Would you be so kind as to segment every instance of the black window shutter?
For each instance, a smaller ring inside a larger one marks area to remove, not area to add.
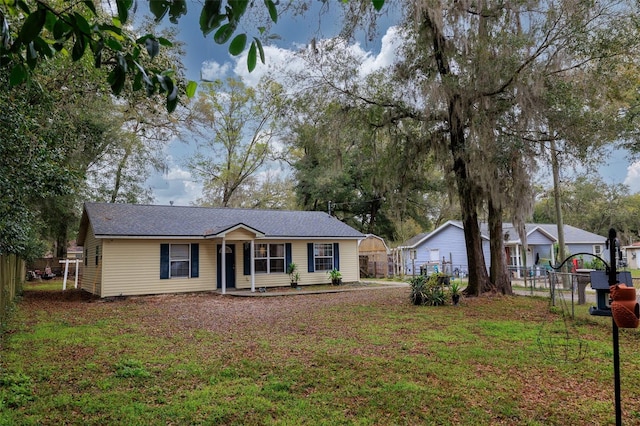
[[[243,246],[243,263],[244,265],[243,270],[243,274],[246,275],[250,275],[251,273],[251,244],[249,243],[244,243]]]
[[[191,278],[195,278],[199,277],[199,244],[195,243],[191,245]]]
[[[289,266],[292,262],[292,244],[290,243],[286,243],[285,246],[285,272],[287,272]]]
[[[333,260],[334,268],[338,270],[340,269],[339,256],[339,243],[334,243],[333,246]]]
[[[307,245],[308,265],[308,272],[315,272],[314,251],[314,243],[308,243]]]
[[[88,264],[88,256],[89,250],[87,247],[85,250],[84,262],[84,266],[87,266]]]
[[[160,244],[160,279],[169,279],[169,244]]]

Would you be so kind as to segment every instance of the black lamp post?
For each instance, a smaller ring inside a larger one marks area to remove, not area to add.
[[[619,329],[615,321],[612,316],[613,355],[614,371],[615,414],[617,426],[622,426],[621,396],[620,375],[619,338]],[[609,250],[610,258],[610,265],[608,281],[609,286],[615,286],[618,282],[616,270],[616,261],[617,241],[615,229],[611,228],[608,235],[607,246]]]
[[[627,328],[637,327],[640,314],[640,308],[637,303],[631,275],[628,271],[618,273],[616,269],[616,255],[619,249],[619,242],[617,241],[615,229],[610,228],[606,245],[609,250],[609,264],[597,256],[589,254],[605,262],[607,271],[590,271],[591,287],[596,290],[597,306],[589,309],[590,314],[596,316],[612,316],[612,332],[614,375],[615,409],[616,425],[622,426],[620,374],[619,337],[619,326],[616,322],[616,316],[621,310],[622,300],[620,296],[620,292],[633,292],[631,296],[633,309],[629,308],[628,312],[634,321],[628,323],[622,320],[620,326]],[[559,270],[563,264],[573,257],[582,254],[590,253],[577,253],[564,260],[561,265],[553,268]],[[616,315],[612,311],[612,306],[616,312]],[[614,290],[618,296],[613,294]]]

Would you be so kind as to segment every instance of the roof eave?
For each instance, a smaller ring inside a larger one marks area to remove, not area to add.
[[[141,235],[119,234],[99,234],[94,236],[97,239],[151,239],[155,240],[160,239],[183,239],[181,240],[190,239],[205,239],[205,237],[201,235]]]
[[[202,239],[206,240],[209,239],[222,238],[222,235],[134,235],[112,234],[99,234],[94,237],[100,239],[171,239]],[[356,236],[287,236],[258,234],[255,238],[258,239],[281,240],[360,240],[364,237]]]

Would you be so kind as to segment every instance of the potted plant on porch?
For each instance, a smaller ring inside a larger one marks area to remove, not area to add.
[[[338,285],[342,284],[342,276],[340,271],[334,268],[328,272],[329,277],[333,285]]]
[[[299,272],[296,270],[298,269],[296,264],[292,262],[288,265],[287,269],[287,273],[289,276],[290,280],[290,284],[292,288],[297,288],[299,279],[300,277]]]

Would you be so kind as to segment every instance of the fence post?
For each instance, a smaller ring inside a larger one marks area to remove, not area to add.
[[[22,294],[23,290],[24,283],[26,278],[26,262],[22,259],[17,259],[16,266],[16,276],[15,285],[17,294]]]
[[[8,275],[7,284],[9,287],[9,296],[8,303],[14,300],[16,295],[15,280],[17,259],[16,255],[13,254],[9,256],[9,260]]]
[[[0,326],[4,323],[6,308],[5,304],[5,300],[6,296],[5,297],[6,288],[7,284],[5,278],[5,274],[8,259],[6,255],[0,255]]]

